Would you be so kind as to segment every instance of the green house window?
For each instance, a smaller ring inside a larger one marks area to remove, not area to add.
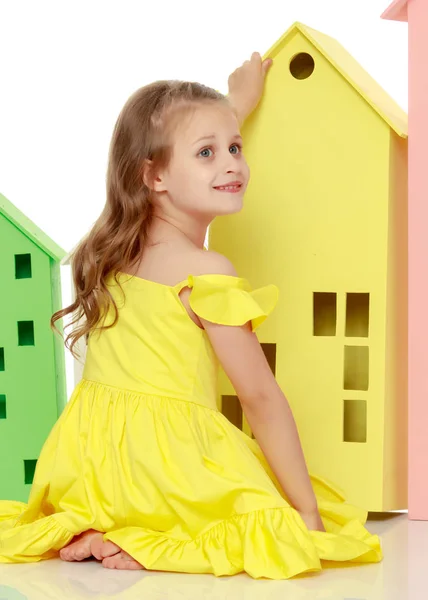
[[[34,477],[35,469],[36,471],[37,460],[24,460],[25,483],[26,484],[32,484]]]
[[[5,361],[4,348],[0,348],[0,371],[5,371]]]
[[[16,279],[26,279],[32,277],[32,273],[31,254],[19,254],[15,256],[15,275]]]
[[[18,341],[19,346],[35,346],[34,329],[34,321],[18,321],[18,337],[19,343]]]
[[[2,394],[0,394],[0,419],[6,419],[6,395]]]

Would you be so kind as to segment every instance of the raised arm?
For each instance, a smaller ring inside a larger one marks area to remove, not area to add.
[[[253,52],[251,60],[246,61],[229,76],[228,83],[229,91],[228,98],[237,116],[240,126],[245,120],[254,110],[257,106],[262,96],[264,88],[266,75],[274,62],[270,59],[265,59],[263,62],[259,53]]]

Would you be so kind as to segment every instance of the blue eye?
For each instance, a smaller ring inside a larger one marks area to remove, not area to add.
[[[200,155],[203,157],[208,157],[212,155],[208,154],[206,154],[211,152],[212,154],[212,150],[208,148],[201,150]]]
[[[238,154],[241,150],[241,146],[239,144],[235,144],[231,146],[229,150],[231,151],[232,148],[236,148],[236,152],[230,152],[233,154]]]

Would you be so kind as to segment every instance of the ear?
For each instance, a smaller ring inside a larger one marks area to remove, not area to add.
[[[142,169],[142,176],[144,184],[151,190],[155,192],[162,192],[167,190],[164,178],[164,173],[160,170],[156,169],[152,160],[145,159]]]

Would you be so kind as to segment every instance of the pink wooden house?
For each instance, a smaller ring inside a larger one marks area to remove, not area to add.
[[[428,185],[427,168],[428,146],[428,70],[426,64],[428,56],[428,0],[394,0],[381,17],[386,19],[408,22],[409,34],[409,196],[408,230],[409,234],[408,256],[409,260],[408,290],[409,322],[409,358],[408,374],[409,394],[409,518],[416,520],[428,520],[428,232]]]

